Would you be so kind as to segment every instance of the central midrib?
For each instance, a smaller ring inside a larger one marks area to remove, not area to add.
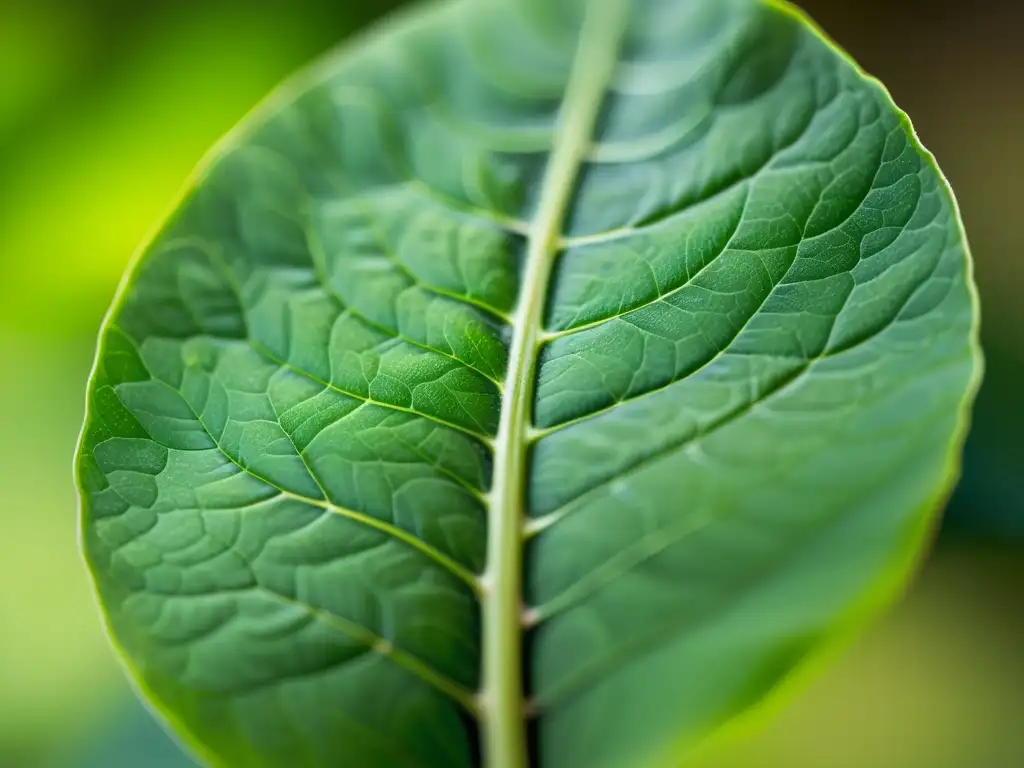
[[[483,669],[479,707],[484,764],[488,768],[521,768],[527,764],[522,653],[522,604],[523,548],[527,471],[527,432],[531,417],[533,390],[543,313],[553,261],[579,169],[590,147],[597,117],[617,60],[630,0],[589,0],[558,120],[558,131],[542,184],[538,212],[529,232],[525,270],[513,326],[502,411],[494,448],[494,474],[487,544],[487,568],[483,576]]]

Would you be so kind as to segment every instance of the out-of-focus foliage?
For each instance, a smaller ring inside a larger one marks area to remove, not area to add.
[[[0,3],[0,345],[5,428],[0,435],[0,763],[3,768],[185,768],[189,763],[128,692],[100,629],[76,548],[71,463],[95,332],[128,256],[168,205],[199,156],[285,74],[321,52],[390,3],[316,0],[253,4],[234,0],[153,0],[5,0]],[[1024,21],[1024,5],[999,1],[803,0],[802,5],[868,69],[885,80],[947,172],[959,196],[974,249],[984,308],[983,333],[989,367],[966,457],[966,473],[947,520],[945,547],[938,553],[906,605],[760,732],[714,748],[691,768],[977,768],[1024,765],[1018,715],[1024,708],[1023,556],[1013,548],[994,553],[984,541],[994,532],[1024,534],[1024,405],[1020,396],[1024,362],[1024,233],[1016,207],[1024,165],[1024,56],[1016,32]],[[961,543],[966,531],[983,542],[968,549]]]
[[[50,333],[93,333],[97,317],[105,307],[127,259],[173,199],[183,180],[207,148],[286,74],[348,34],[368,13],[341,14],[312,4],[303,11],[265,5],[243,6],[222,2],[133,6],[123,17],[110,7],[91,16],[83,3],[32,4],[15,0],[15,6],[0,10],[0,241],[0,282],[8,288],[0,305],[0,325]]]

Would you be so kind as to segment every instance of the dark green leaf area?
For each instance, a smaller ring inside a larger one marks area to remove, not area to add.
[[[530,511],[540,532],[527,546],[527,601],[537,614],[531,642],[534,688],[551,765],[626,764],[649,743],[690,743],[764,694],[866,595],[864,587],[910,549],[959,417],[957,404],[972,371],[970,297],[956,212],[940,177],[884,94],[847,66],[823,41],[801,32],[771,87],[751,80],[752,99],[739,99],[735,76],[726,102],[699,94],[709,113],[694,117],[686,138],[659,152],[645,176],[632,164],[628,178],[645,178],[644,192],[622,183],[622,215],[611,221],[612,204],[590,208],[608,230],[568,239],[556,272],[548,313],[549,339],[539,359]],[[616,96],[608,118],[634,119],[650,96]],[[585,200],[590,182],[612,188],[610,163],[586,168],[581,194]]]

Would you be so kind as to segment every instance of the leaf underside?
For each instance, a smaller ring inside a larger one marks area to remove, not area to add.
[[[787,7],[745,0],[476,1],[436,5],[350,47],[292,81],[221,145],[133,269],[103,329],[78,461],[85,551],[114,641],[146,695],[209,762],[229,766],[585,766],[663,764],[763,697],[804,658],[890,593],[905,574],[952,474],[977,369],[975,305],[958,213],[940,174],[884,91]]]

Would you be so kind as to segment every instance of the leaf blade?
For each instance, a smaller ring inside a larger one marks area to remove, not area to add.
[[[756,701],[831,635],[882,572],[905,571],[935,497],[947,487],[977,375],[976,311],[962,230],[946,184],[892,100],[798,17],[774,3],[635,3],[628,18],[622,57],[595,46],[611,73],[611,96],[588,96],[597,136],[589,148],[554,128],[571,85],[581,6],[452,4],[407,22],[296,82],[221,149],[122,290],[100,349],[80,456],[84,544],[114,636],[152,699],[218,763],[329,765],[341,755],[357,764],[470,764],[482,747],[494,766],[525,763],[524,696],[529,696],[540,764],[613,765],[660,755],[672,742],[687,745]],[[363,628],[400,663],[355,661],[336,639],[315,636],[230,591],[252,583],[335,623]],[[227,465],[264,472],[332,520],[256,518],[264,500]],[[194,641],[200,676],[189,679],[164,614],[233,626],[230,642]],[[220,571],[158,562],[215,543],[187,537],[225,503],[235,514],[217,553]],[[237,681],[296,652],[263,702],[245,705],[245,685],[214,701],[204,684],[233,669]],[[222,585],[217,611],[189,618],[170,593],[196,579]],[[127,455],[97,471],[97,457],[125,438],[164,448],[176,473]],[[528,87],[513,76],[528,38],[550,75]],[[487,709],[496,678],[504,700],[496,719]],[[494,600],[491,567],[510,562]],[[156,383],[182,391],[186,406],[157,392]],[[315,710],[315,701],[338,703],[337,720]],[[518,654],[525,653],[528,677],[519,683]],[[295,682],[294,663],[315,671]],[[261,625],[275,641],[260,647]]]

